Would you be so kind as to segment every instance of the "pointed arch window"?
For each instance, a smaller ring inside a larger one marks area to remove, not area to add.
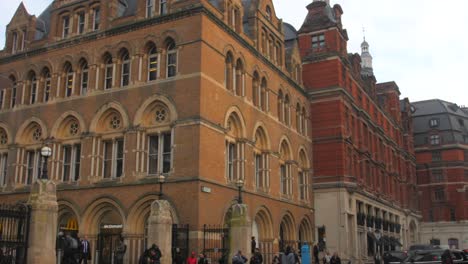
[[[159,54],[158,54],[156,45],[153,44],[155,43],[152,43],[149,49],[148,54],[148,79],[149,81],[153,81],[157,79],[159,74]]]
[[[0,155],[0,187],[3,186],[5,186],[7,182],[8,162],[8,155],[7,153],[3,153],[1,154]]]
[[[300,163],[300,166],[298,170],[298,181],[299,195],[299,199],[303,201],[309,200],[309,184],[310,186],[308,172],[309,171],[308,164],[308,160],[304,150],[301,150],[299,159]]]
[[[26,153],[26,179],[25,183],[29,185],[30,184],[39,178],[42,171],[42,158],[40,154],[40,150],[38,149],[36,150],[27,150]]]
[[[259,98],[259,105],[260,109],[264,111],[268,111],[268,91],[267,82],[265,78],[263,78],[261,84]]]
[[[10,107],[13,108],[16,106],[17,100],[17,85],[16,78],[12,77],[10,77],[10,79],[12,83],[11,98],[10,97],[11,102],[10,103]]]
[[[254,159],[254,170],[256,189],[266,192],[269,187],[269,173],[270,175],[269,166],[269,157],[267,147],[267,142],[266,135],[263,129],[259,128],[256,132],[255,136]]]
[[[129,85],[130,79],[130,64],[131,64],[130,60],[130,56],[127,49],[126,51],[126,49],[122,51],[121,58],[121,86],[124,87]]]
[[[107,140],[103,142],[103,152],[104,156],[103,161],[103,177],[109,179],[120,178],[123,174],[124,147],[124,140],[121,138],[113,140]]]
[[[259,104],[258,104],[260,96],[260,78],[257,72],[254,72],[252,82],[252,99],[254,106],[259,107]]]
[[[292,165],[289,148],[287,143],[284,140],[281,145],[280,154],[280,191],[282,195],[288,198],[292,195],[292,176],[291,178],[292,170]]]
[[[67,145],[63,146],[63,169],[62,182],[75,182],[79,180],[80,176],[81,153],[81,144],[75,144],[73,145]]]
[[[69,36],[70,30],[70,17],[67,15],[62,17],[62,38],[67,38]]]
[[[245,148],[244,143],[239,140],[241,136],[241,126],[240,121],[237,114],[233,114],[229,117],[227,125],[226,154],[226,177],[229,183],[235,182],[240,179],[244,179],[244,166],[245,168],[244,150]]]
[[[284,101],[283,94],[282,90],[279,90],[278,95],[277,102],[277,106],[278,118],[280,122],[284,122]]]
[[[85,12],[83,11],[78,13],[78,34],[83,34],[85,30]]]
[[[72,96],[73,92],[73,88],[74,74],[72,66],[69,62],[65,66],[65,97],[69,97]]]
[[[15,54],[17,52],[18,48],[18,34],[17,32],[13,32],[12,37],[13,38],[12,43],[12,54]]]
[[[43,102],[47,102],[50,100],[51,86],[51,76],[50,71],[48,68],[44,68],[42,73],[43,83]]]
[[[234,74],[233,74],[235,71],[233,65],[233,57],[231,53],[229,52],[228,51],[225,61],[225,85],[227,90],[232,91],[234,86],[233,84],[234,82]]]
[[[241,60],[239,59],[238,59],[236,64],[235,75],[235,81],[234,83],[235,87],[234,91],[235,95],[242,96],[246,95],[245,94],[245,79],[244,66]]]
[[[284,104],[284,120],[285,124],[289,126],[291,124],[291,120],[290,107],[291,109],[289,95],[285,95]]]
[[[302,119],[301,108],[299,103],[297,103],[296,108],[296,130],[300,133],[302,134]]]
[[[305,107],[302,107],[301,112],[301,131],[303,135],[307,135],[307,115]]]
[[[114,68],[112,56],[110,54],[106,54],[104,57],[104,61],[105,67],[104,76],[105,80],[104,81],[104,85],[105,89],[109,89],[112,88],[113,84],[113,80]]]
[[[167,76],[168,78],[175,77],[177,72],[177,59],[178,61],[177,54],[177,48],[175,43],[173,39],[168,39],[166,43],[167,61]]]
[[[38,85],[36,75],[35,73],[31,73],[29,81],[30,89],[30,104],[32,104],[36,103],[37,99],[37,87]]]
[[[271,21],[272,17],[272,12],[271,7],[267,5],[266,8],[266,16],[269,21]]]
[[[94,9],[93,7],[93,30],[95,31],[99,29],[100,25],[100,18],[101,14],[100,9],[99,7],[95,7]]]
[[[80,76],[80,95],[86,95],[88,90],[89,71],[89,69],[88,64],[86,60],[83,59],[80,64],[81,69]]]

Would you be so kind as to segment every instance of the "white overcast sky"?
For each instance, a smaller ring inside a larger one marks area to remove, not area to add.
[[[340,4],[344,10],[343,23],[349,34],[348,52],[360,52],[360,46],[363,36],[363,26],[366,30],[366,38],[371,46],[370,50],[374,58],[374,72],[379,82],[396,81],[399,86],[403,97],[409,97],[411,101],[415,101],[438,98],[456,103],[460,105],[468,105],[468,16],[465,12],[468,8],[468,0],[455,0],[449,1],[429,0],[331,0],[331,5]],[[313,0],[273,0],[277,16],[299,29],[303,22],[307,13],[306,7]],[[0,48],[4,45],[5,29],[21,0],[0,0],[3,14],[0,18]],[[23,0],[25,5],[30,14],[39,15],[53,0]]]

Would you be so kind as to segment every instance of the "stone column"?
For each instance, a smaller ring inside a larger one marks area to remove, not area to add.
[[[149,248],[152,244],[156,244],[160,248],[162,255],[161,264],[172,264],[172,254],[171,249],[172,243],[172,227],[171,206],[167,200],[157,200],[152,203],[150,216],[148,220],[148,244]]]
[[[29,244],[27,264],[46,263],[56,263],[55,248],[57,233],[57,228],[58,206],[56,194],[56,186],[52,181],[44,180],[37,180],[32,186],[30,197],[28,203],[31,207],[31,217],[29,235]]]
[[[250,219],[248,215],[248,206],[245,204],[236,204],[232,206],[232,217],[230,220],[230,225],[229,242],[230,246],[229,263],[231,263],[232,257],[236,254],[238,250],[241,250],[243,255],[249,260],[251,256],[251,242],[250,244],[252,233],[252,224]]]

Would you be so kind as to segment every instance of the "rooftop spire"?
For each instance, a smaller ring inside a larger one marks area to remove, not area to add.
[[[369,45],[365,38],[365,28],[363,28],[363,41],[361,45],[361,65],[363,74],[368,75],[373,75],[373,70],[372,61],[373,59],[369,51]]]

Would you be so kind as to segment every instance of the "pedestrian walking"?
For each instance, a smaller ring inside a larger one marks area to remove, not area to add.
[[[287,246],[285,251],[284,254],[283,253],[280,260],[281,262],[281,264],[295,264],[296,262],[295,255],[291,247],[289,246]]]
[[[328,250],[325,252],[325,254],[323,258],[323,264],[330,264],[331,256]]]
[[[241,250],[237,250],[239,251],[233,256],[232,260],[232,264],[243,264],[247,263],[248,259],[244,256],[243,257],[242,252]]]
[[[88,264],[88,260],[89,262],[91,259],[91,247],[89,242],[87,236],[83,236],[85,237],[80,241],[81,246],[80,251],[81,251],[79,264]]]
[[[256,247],[257,249],[257,243],[255,239],[255,236],[252,236],[251,239],[251,254],[253,255],[255,252]]]
[[[280,257],[279,258],[279,253],[276,253],[273,258],[272,263],[273,264],[281,264]]]
[[[335,252],[331,258],[330,260],[330,264],[341,264],[341,260],[337,252]]]
[[[315,244],[313,248],[313,255],[315,264],[319,264],[319,248],[317,244]]]
[[[126,252],[127,247],[124,243],[124,241],[123,237],[120,237],[114,254],[114,264],[123,264],[123,260]]]

